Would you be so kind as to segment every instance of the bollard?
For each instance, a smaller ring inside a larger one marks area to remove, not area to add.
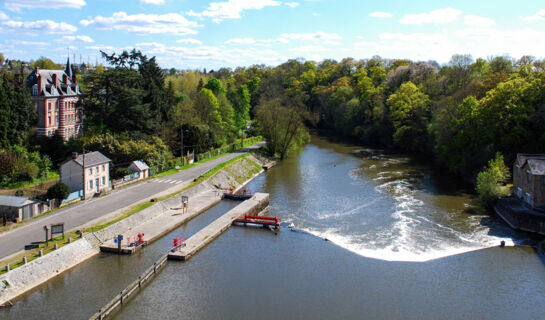
[[[57,250],[58,248],[58,243],[55,243],[54,246],[54,250]]]
[[[39,253],[39,257],[43,257],[43,249],[40,249]]]
[[[6,272],[9,272],[10,270],[10,266],[8,263],[5,267]]]
[[[69,236],[68,241],[69,244],[72,243],[72,238],[70,237]]]
[[[28,260],[27,262],[27,257],[26,256],[22,258],[24,259],[22,260],[23,264],[27,264]]]

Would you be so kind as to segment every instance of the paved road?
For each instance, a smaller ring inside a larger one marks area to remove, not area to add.
[[[0,234],[0,259],[17,252],[23,250],[25,246],[33,242],[43,241],[45,236],[43,226],[57,223],[64,222],[66,230],[70,230],[96,219],[120,209],[126,208],[143,199],[152,197],[157,194],[185,181],[190,180],[221,163],[228,161],[246,152],[250,149],[254,149],[263,145],[258,144],[244,150],[226,155],[208,162],[200,164],[189,169],[161,178],[150,179],[115,191],[105,197],[87,200],[58,210],[53,213],[34,220],[23,226],[8,232]]]

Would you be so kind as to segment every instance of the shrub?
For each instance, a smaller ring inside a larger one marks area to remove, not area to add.
[[[47,191],[46,195],[48,199],[56,199],[63,200],[67,198],[69,196],[70,192],[69,187],[65,184],[61,182],[57,182],[56,184],[50,187]]]
[[[509,189],[504,185],[510,178],[510,172],[504,162],[503,156],[499,153],[497,153],[495,158],[490,160],[487,167],[477,175],[477,184],[476,189],[480,203],[486,208],[491,208],[498,199],[509,195],[510,193]]]

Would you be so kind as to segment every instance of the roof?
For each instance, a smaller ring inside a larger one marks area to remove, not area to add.
[[[532,174],[535,175],[545,175],[545,155],[541,154],[517,154],[517,162],[520,167],[523,167],[527,162],[529,167]]]
[[[51,70],[39,69],[35,70],[29,75],[27,85],[31,88],[35,85],[42,88],[38,95],[41,96],[70,96],[81,95],[82,93],[79,86],[75,80],[74,74],[69,59],[67,60],[66,70]],[[66,83],[63,81],[66,76]],[[57,79],[53,79],[55,75]]]
[[[27,205],[27,204],[37,202],[37,201],[30,199],[27,197],[10,196],[4,195],[0,195],[0,206],[19,207],[21,207]]]
[[[90,152],[85,154],[85,168],[91,167],[97,165],[107,163],[111,161],[111,160],[98,151],[93,151],[95,152]],[[81,166],[83,166],[84,155],[79,155],[74,159],[73,159],[75,162]]]
[[[131,163],[130,167],[133,167],[133,164],[138,170],[142,171],[148,169],[149,169],[149,167],[144,161],[140,160],[136,160]]]
[[[527,162],[531,172],[534,175],[545,175],[545,159],[528,159]]]

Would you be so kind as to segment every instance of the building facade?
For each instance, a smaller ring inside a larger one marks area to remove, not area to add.
[[[27,82],[30,89],[32,98],[38,118],[36,127],[38,135],[52,136],[57,132],[65,141],[73,137],[77,137],[83,134],[83,110],[81,102],[81,97],[82,93],[77,83],[77,79],[72,69],[69,58],[68,58],[65,70],[42,70],[37,68],[30,74]]]
[[[110,185],[109,168],[111,160],[100,153],[101,152],[96,151],[80,155],[75,154],[71,159],[64,162],[60,165],[60,180],[70,188],[70,192],[75,192],[83,189],[84,198],[88,198],[94,196],[95,194],[110,190]]]
[[[26,197],[10,196],[4,195],[0,195],[0,219],[8,221],[17,222],[35,217],[49,210],[49,208],[47,204],[37,200],[30,199]]]
[[[527,205],[535,209],[545,209],[545,155],[540,155],[518,154],[513,169],[513,192],[517,198],[521,200]]]

